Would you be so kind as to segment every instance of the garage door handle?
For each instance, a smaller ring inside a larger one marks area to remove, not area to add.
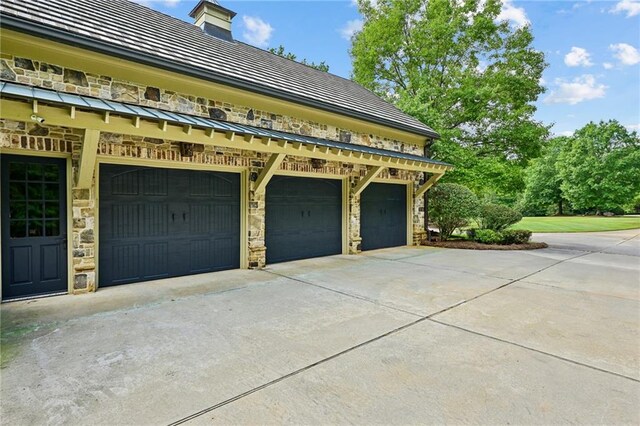
[[[183,212],[183,222],[187,221],[186,220],[186,213]]]
[[[175,213],[172,213],[171,217],[172,215],[172,222],[175,222]]]
[[[301,211],[301,217],[304,217],[304,211]]]
[[[310,211],[306,212],[308,213],[308,217],[310,217],[311,213]]]

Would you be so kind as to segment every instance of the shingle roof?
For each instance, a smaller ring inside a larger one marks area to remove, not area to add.
[[[196,26],[127,0],[1,0],[0,11],[3,27],[30,33],[97,51],[257,92],[418,134],[431,137],[439,137],[432,129],[406,114],[353,81],[320,71],[241,42],[227,42],[208,35]]]

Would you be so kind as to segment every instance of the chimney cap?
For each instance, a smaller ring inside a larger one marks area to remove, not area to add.
[[[200,0],[198,4],[193,8],[189,14],[190,17],[195,19],[198,13],[199,9],[207,5],[222,12],[229,14],[231,19],[235,17],[237,13],[231,10],[220,5],[220,3],[216,0]]]

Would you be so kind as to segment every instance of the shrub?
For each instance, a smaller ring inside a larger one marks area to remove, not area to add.
[[[501,233],[501,244],[509,245],[512,244],[524,244],[530,241],[531,236],[533,232],[526,230],[506,230]]]
[[[481,229],[487,229],[499,232],[516,223],[522,219],[522,215],[517,211],[509,207],[497,204],[486,204],[480,207],[480,214],[478,218],[478,223]]]
[[[431,189],[429,199],[429,215],[434,224],[439,228],[441,240],[447,240],[456,229],[466,226],[471,218],[477,216],[479,207],[479,203],[478,199],[473,192],[466,187],[458,184],[448,183],[442,183]]]
[[[501,234],[495,231],[488,229],[478,229],[475,233],[475,241],[485,244],[497,244],[501,243],[502,239]]]

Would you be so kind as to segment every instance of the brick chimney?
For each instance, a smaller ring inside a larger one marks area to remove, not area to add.
[[[233,41],[232,32],[232,20],[236,15],[236,13],[222,6],[215,0],[201,0],[190,13],[189,16],[194,19],[194,24],[199,27],[207,34],[226,41]]]

